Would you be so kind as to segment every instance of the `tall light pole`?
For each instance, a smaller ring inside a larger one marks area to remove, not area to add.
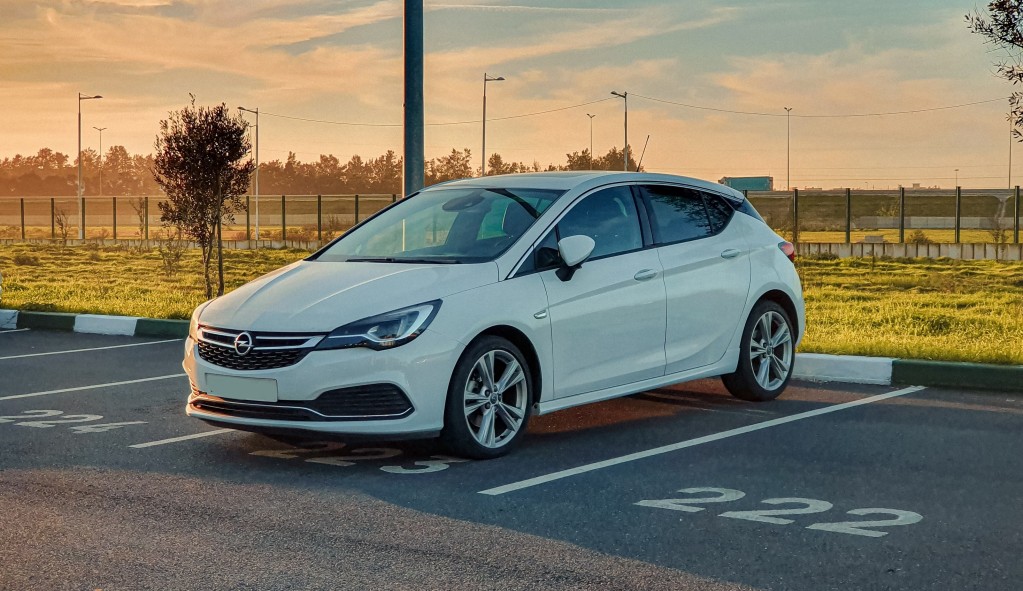
[[[484,79],[483,104],[482,139],[482,155],[481,176],[486,176],[486,109],[487,105],[486,94],[486,83],[492,81],[504,81],[505,77],[489,77],[485,72]]]
[[[259,232],[259,137],[259,109],[252,110],[239,106],[239,111],[251,113],[255,114],[256,122],[254,126],[255,130],[255,137],[254,156],[255,162],[254,193],[254,201],[255,205],[254,209],[255,217],[255,238],[258,248]]]
[[[623,150],[624,160],[623,170],[627,172],[628,170],[628,120],[627,99],[628,93],[626,92],[620,93],[616,91],[612,91],[611,94],[624,99],[624,135],[625,142]]]
[[[78,93],[78,146],[77,157],[78,161],[77,182],[77,191],[79,212],[79,240],[85,239],[84,209],[84,202],[82,178],[82,169],[81,128],[81,104],[82,100],[102,99],[101,95],[88,96]]]
[[[593,168],[593,118],[597,115],[586,113],[589,119],[590,125],[590,139],[589,162],[589,167],[591,171]]]
[[[97,127],[93,126],[93,128],[99,132],[99,147],[100,169],[100,178],[99,180],[100,188],[99,194],[101,198],[103,195],[103,167],[102,132],[108,128],[104,127]]]
[[[957,167],[955,170],[955,186],[957,189],[959,185],[958,180],[958,174],[959,170]]]
[[[786,182],[787,186],[786,189],[787,191],[792,189],[790,174],[790,116],[792,108],[788,107],[784,107],[786,114],[787,140],[786,153],[787,151],[787,171]]]

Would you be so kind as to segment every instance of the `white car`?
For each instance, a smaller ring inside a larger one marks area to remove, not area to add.
[[[374,215],[312,255],[199,306],[192,316],[183,365],[192,384],[186,414],[218,426],[278,435],[324,435],[399,437],[440,437],[452,452],[475,459],[504,455],[524,434],[531,416],[710,376],[721,376],[729,392],[745,400],[771,400],[786,388],[805,320],[801,286],[793,264],[794,248],[771,230],[741,193],[717,184],[684,177],[642,173],[575,172],[509,175],[459,180],[429,187]]]

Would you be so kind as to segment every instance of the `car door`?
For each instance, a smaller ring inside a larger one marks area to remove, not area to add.
[[[540,244],[536,252],[540,262],[537,266],[547,293],[552,334],[554,397],[565,397],[622,385],[664,375],[665,294],[658,255],[645,247],[638,203],[629,186],[619,186],[600,190],[585,197],[574,205]],[[558,276],[557,240],[579,234],[590,236],[595,242],[594,252],[567,281]]]
[[[750,285],[750,267],[749,248],[738,223],[730,223],[735,212],[722,197],[694,189],[674,186],[644,185],[640,190],[649,213],[652,232],[662,266],[666,292],[667,314],[665,342],[666,375],[705,366],[720,360],[725,353],[737,325],[745,320],[741,316],[744,311]]]

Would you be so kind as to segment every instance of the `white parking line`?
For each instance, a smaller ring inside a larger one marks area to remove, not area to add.
[[[7,400],[33,397],[79,391],[134,384],[184,377],[187,374],[181,373],[154,377],[92,385],[31,393],[5,396],[0,397],[0,401]]]
[[[28,328],[23,328],[21,329],[0,329],[0,334],[9,333],[22,332],[32,330]]]
[[[183,441],[216,435],[232,432],[232,429],[220,429],[218,430],[203,432],[191,435],[177,437],[144,443],[131,445],[127,447],[139,449]]]
[[[17,359],[32,357],[56,355],[83,352],[103,350],[131,347],[143,346],[183,341],[185,339],[171,339],[167,340],[155,341],[140,343],[135,343],[109,346],[60,351],[26,354],[0,357],[0,360]]]
[[[597,462],[481,491],[478,493],[494,496],[516,491],[573,476],[633,461],[729,438],[793,422],[917,392],[925,388],[920,386],[913,386],[900,390],[845,403],[833,405],[714,434]]]

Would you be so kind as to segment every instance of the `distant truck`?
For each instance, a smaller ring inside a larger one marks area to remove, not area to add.
[[[774,179],[770,176],[755,176],[753,177],[724,177],[718,181],[721,184],[730,187],[739,191],[774,191],[773,185]]]

